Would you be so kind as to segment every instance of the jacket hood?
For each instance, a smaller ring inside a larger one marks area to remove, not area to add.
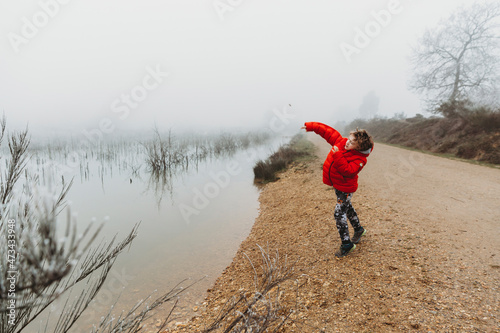
[[[368,156],[373,150],[373,146],[375,145],[372,145],[372,147],[364,151],[359,151],[360,153]]]

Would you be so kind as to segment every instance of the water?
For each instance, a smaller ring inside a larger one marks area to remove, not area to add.
[[[72,330],[76,332],[87,331],[91,324],[97,324],[102,315],[115,303],[115,314],[128,309],[155,291],[153,298],[160,296],[185,279],[184,286],[198,281],[183,293],[173,315],[176,321],[185,320],[196,313],[193,308],[201,306],[205,292],[231,261],[239,245],[247,236],[258,213],[258,200],[259,190],[253,183],[253,167],[256,161],[270,155],[285,140],[279,139],[265,145],[241,150],[233,155],[191,164],[188,169],[165,178],[163,183],[142,168],[132,166],[143,161],[132,152],[127,161],[118,163],[107,163],[97,159],[84,162],[75,175],[75,181],[68,195],[72,211],[78,213],[78,229],[83,230],[90,220],[106,221],[96,244],[102,240],[109,242],[114,235],[120,240],[126,237],[136,224],[140,223],[138,234],[129,250],[120,254],[104,286]],[[170,311],[171,306],[167,304],[160,310],[155,318],[163,319]],[[52,317],[58,317],[62,308],[60,301],[52,307]],[[32,326],[45,325],[45,318]]]

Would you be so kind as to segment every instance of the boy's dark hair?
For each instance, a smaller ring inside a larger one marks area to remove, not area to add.
[[[368,134],[367,130],[355,128],[357,129],[355,131],[351,131],[350,134],[354,136],[356,144],[358,145],[358,150],[361,151],[365,151],[372,148],[374,143],[372,137]]]

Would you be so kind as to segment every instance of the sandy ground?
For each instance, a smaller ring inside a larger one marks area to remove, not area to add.
[[[295,279],[283,283],[269,301],[279,305],[278,314],[291,314],[279,332],[500,332],[500,170],[384,145],[377,144],[360,176],[360,186],[353,198],[353,204],[367,233],[353,253],[339,260],[334,255],[340,244],[333,216],[335,192],[322,183],[321,166],[331,146],[313,134],[307,136],[318,146],[318,159],[297,164],[281,175],[279,181],[266,185],[260,196],[260,213],[249,236],[242,244],[232,262],[208,292],[204,306],[198,310],[199,315],[187,323],[173,322],[168,331],[193,332],[202,331],[234,296],[251,293],[255,288],[254,266],[258,272],[262,262],[258,244],[294,263]]]

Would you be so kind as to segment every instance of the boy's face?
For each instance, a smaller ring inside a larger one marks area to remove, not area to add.
[[[358,145],[355,140],[355,138],[353,134],[351,134],[348,139],[346,143],[345,148],[347,150],[358,149]]]

